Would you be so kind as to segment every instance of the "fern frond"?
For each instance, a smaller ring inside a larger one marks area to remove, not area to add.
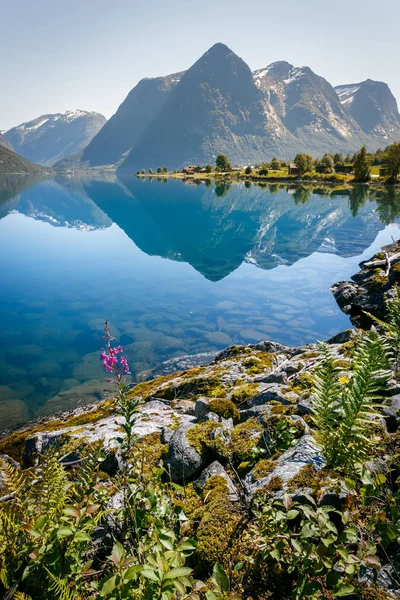
[[[32,600],[31,596],[29,596],[21,592],[19,592],[17,591],[13,596],[13,600]]]
[[[63,467],[58,461],[57,456],[51,453],[43,455],[43,461],[36,473],[37,477],[37,482],[31,489],[31,506],[39,506],[41,514],[45,515],[47,522],[53,523],[60,517],[67,499],[68,480]]]
[[[335,366],[336,356],[331,346],[324,342],[317,345],[321,356],[320,362],[315,372],[314,379],[312,411],[312,417],[315,428],[314,434],[317,442],[323,449],[327,459],[332,449],[334,432],[337,427],[338,423],[340,407],[340,397],[341,387],[339,381],[338,374],[341,369]]]
[[[50,589],[54,596],[53,596],[55,600],[76,600],[77,596],[75,592],[68,584],[68,582],[56,576],[52,573],[45,567],[49,577],[50,581]]]
[[[376,400],[381,399],[381,392],[390,375],[390,358],[391,348],[385,339],[373,328],[370,332],[362,337],[355,351],[353,363],[353,377],[342,394],[341,400],[343,415],[336,437],[336,462],[341,462],[351,464],[365,459],[368,455],[372,442],[370,434],[374,424],[379,417]]]

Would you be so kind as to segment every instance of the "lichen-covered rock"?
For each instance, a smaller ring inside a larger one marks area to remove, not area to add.
[[[276,497],[282,497],[286,491],[288,482],[296,476],[302,469],[308,465],[313,467],[317,471],[324,467],[325,461],[313,438],[309,435],[304,435],[294,447],[289,449],[277,459],[277,466],[269,475],[259,480],[255,479],[253,471],[248,474],[245,479],[245,485],[250,496],[252,496],[261,489],[266,488],[273,479],[279,478],[282,484],[282,488],[272,494]]]
[[[179,482],[187,479],[199,472],[201,468],[205,465],[205,458],[189,441],[187,437],[187,433],[194,425],[190,423],[186,423],[178,427],[169,440],[169,448],[168,453],[164,461],[167,470],[170,474],[172,481]]]
[[[33,436],[27,438],[25,442],[25,449],[23,457],[24,466],[28,467],[37,464],[40,454],[50,447],[68,440],[75,440],[78,446],[79,441],[84,444],[102,441],[105,451],[119,448],[118,438],[124,435],[121,429],[123,417],[113,415],[97,421],[71,427],[67,427],[53,431],[36,432]],[[133,432],[139,439],[153,433],[161,433],[182,423],[192,424],[196,421],[193,416],[177,413],[163,401],[155,399],[146,403],[139,408]]]
[[[255,382],[266,383],[273,383],[285,385],[287,383],[288,379],[287,373],[284,371],[280,371],[278,372],[273,372],[265,374],[256,375],[251,379]]]
[[[260,390],[257,394],[247,400],[247,403],[249,407],[266,404],[272,401],[278,401],[285,405],[289,405],[294,403],[287,398],[283,391],[283,387],[277,384],[265,384]]]
[[[222,465],[218,461],[214,461],[207,467],[203,470],[200,476],[194,483],[195,487],[202,490],[209,479],[213,476],[217,475],[224,478],[227,484],[229,491],[228,497],[230,501],[238,501],[238,496],[237,491],[234,484]]]
[[[389,398],[388,398],[382,411],[382,413],[386,419],[386,425],[389,432],[396,432],[400,425],[400,393]]]

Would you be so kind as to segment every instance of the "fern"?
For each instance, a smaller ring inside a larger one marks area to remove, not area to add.
[[[16,592],[13,596],[13,600],[32,600],[31,596],[29,596],[21,592]]]
[[[32,490],[35,499],[40,508],[42,514],[46,516],[46,521],[52,523],[61,515],[67,499],[67,493],[68,481],[63,466],[59,463],[56,455],[51,453],[44,456],[43,462],[38,472],[38,480]]]
[[[313,419],[317,428],[316,438],[321,447],[328,465],[348,468],[367,457],[374,441],[371,435],[374,423],[379,416],[375,401],[380,397],[380,393],[390,374],[391,348],[387,341],[373,328],[368,334],[362,336],[356,348],[353,360],[353,376],[345,387],[341,388],[333,362],[333,353],[323,344],[321,345],[322,361],[317,373],[313,394]]]
[[[393,292],[393,297],[387,299],[385,303],[388,317],[388,321],[386,322],[369,313],[367,313],[370,318],[384,329],[386,334],[393,342],[393,351],[396,364],[396,371],[399,371],[400,353],[400,295],[398,286],[396,285]]]
[[[50,581],[50,589],[52,592],[55,600],[77,600],[77,594],[69,587],[68,582],[56,576],[52,573],[45,566],[45,569],[49,577]]]
[[[328,344],[324,342],[319,344],[318,348],[322,359],[315,373],[313,393],[313,404],[312,408],[313,416],[313,421],[317,429],[315,435],[317,441],[324,449],[324,453],[329,462],[331,454],[334,450],[334,434],[337,422],[340,399],[340,386],[338,376],[340,369],[334,365],[336,357],[332,347]]]

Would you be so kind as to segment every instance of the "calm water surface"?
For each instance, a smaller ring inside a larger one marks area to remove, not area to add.
[[[59,179],[36,183],[22,178],[0,179],[0,429],[25,420],[34,415],[50,413],[101,397],[106,387],[98,358],[105,317],[109,318],[115,336],[124,345],[135,379],[142,378],[163,361],[188,354],[215,352],[231,344],[243,344],[269,338],[292,346],[324,339],[349,326],[349,320],[338,309],[329,288],[333,282],[351,277],[362,261],[399,234],[400,197],[394,191],[371,193],[361,188],[352,192],[318,189],[232,185],[189,185],[179,181],[120,181],[112,177],[107,179]]]

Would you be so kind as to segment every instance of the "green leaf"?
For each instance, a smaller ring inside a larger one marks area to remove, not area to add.
[[[344,597],[352,595],[354,593],[355,589],[351,584],[349,584],[341,583],[332,594],[333,597]]]
[[[112,576],[104,582],[99,592],[102,597],[106,596],[110,594],[114,591],[116,584],[117,575],[113,575],[115,576]]]
[[[212,578],[214,582],[218,585],[222,592],[225,592],[229,590],[229,579],[224,569],[220,563],[216,562],[213,569],[213,573]]]
[[[148,566],[144,566],[141,572],[141,573],[143,576],[152,581],[159,583],[160,580],[156,572]]]
[[[216,594],[214,592],[210,591],[208,591],[205,596],[206,596],[206,600],[218,600]]]
[[[117,541],[114,545],[112,551],[110,558],[111,561],[118,565],[123,559],[125,555],[125,551],[121,543]]]
[[[291,520],[295,518],[299,515],[299,511],[295,509],[293,509],[288,511],[287,516],[288,519]]]
[[[73,535],[73,533],[74,533],[72,529],[67,527],[60,527],[57,531],[57,536],[60,540],[61,539],[68,536]]]
[[[74,542],[90,542],[91,540],[91,539],[90,535],[83,531],[79,531],[74,537]]]
[[[165,580],[169,579],[173,579],[188,576],[192,571],[192,569],[188,567],[178,567],[171,569],[164,577]]]

